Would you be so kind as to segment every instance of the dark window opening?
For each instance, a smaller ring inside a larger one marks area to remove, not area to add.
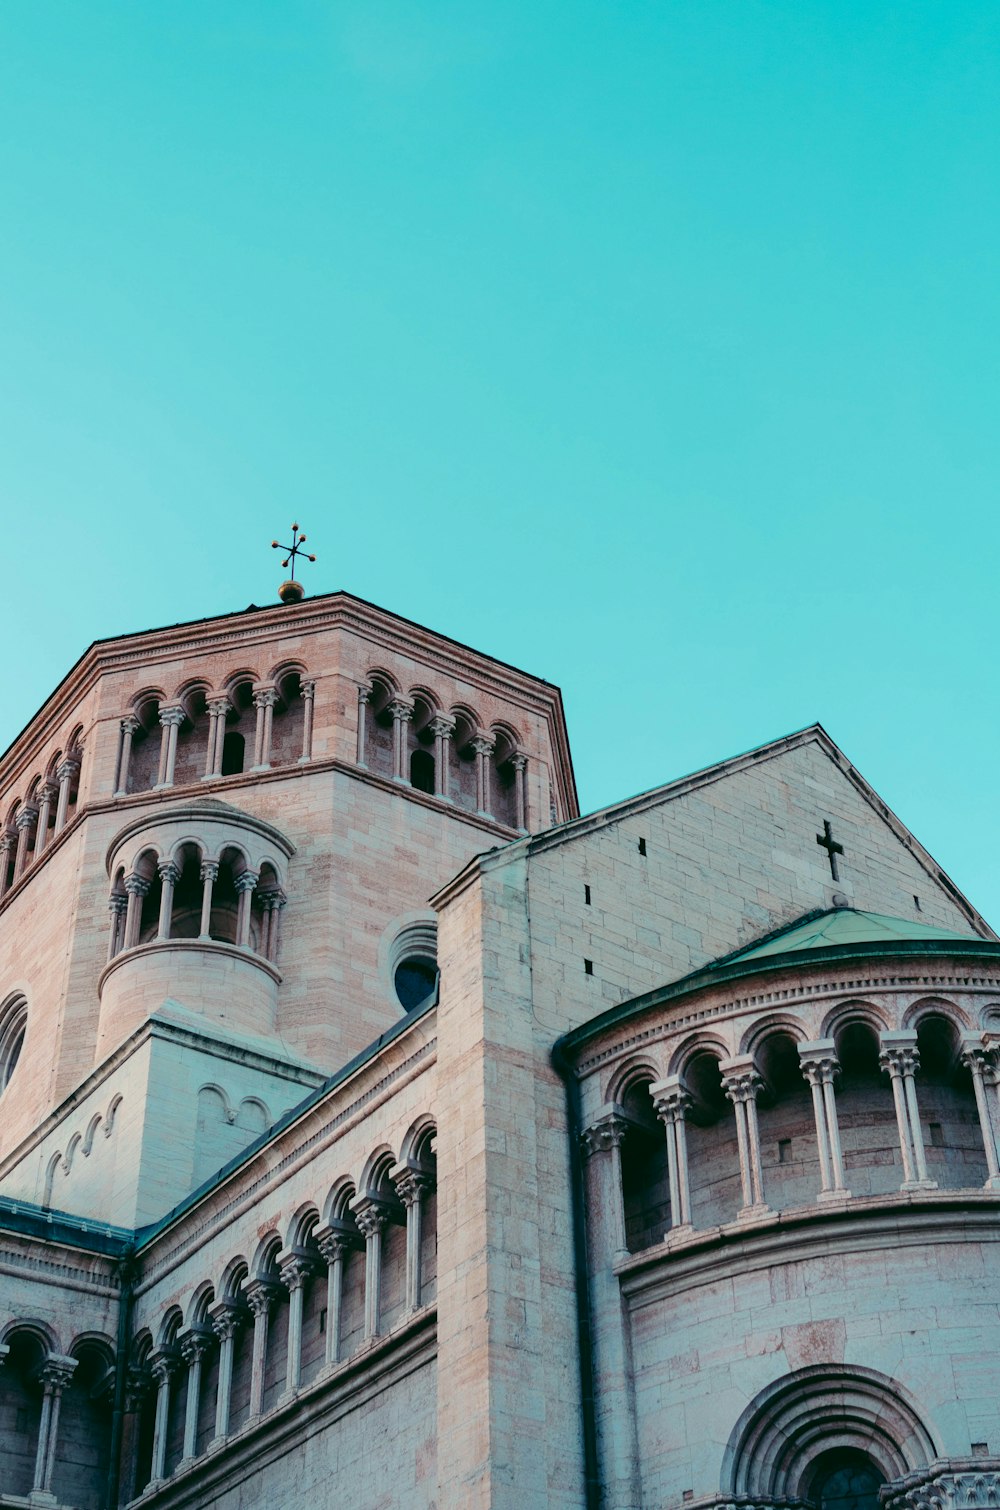
[[[913,894],[913,898],[916,910],[922,910],[919,897],[917,894]]]
[[[243,735],[235,731],[224,734],[221,775],[225,776],[242,773],[244,769],[245,749],[245,740]]]
[[[786,1164],[792,1161],[792,1139],[783,1139],[778,1141],[778,1160],[779,1164]]]
[[[435,789],[435,767],[434,758],[427,750],[417,749],[412,754],[410,760],[410,783],[413,788],[428,794],[433,794]]]
[[[584,957],[584,966],[585,974],[589,976],[593,976],[593,960]]]
[[[638,848],[639,854],[644,856],[647,854],[646,839],[643,837],[638,839]]]
[[[591,905],[591,888],[589,884],[585,884],[584,891],[585,889],[585,905]]]
[[[887,1481],[864,1452],[851,1448],[838,1448],[821,1455],[815,1468],[808,1497],[822,1510],[879,1510],[879,1489]]]
[[[423,1005],[437,993],[438,972],[435,960],[415,957],[402,961],[395,971],[394,986],[400,1004],[406,1012],[410,1012]]]
[[[942,1123],[933,1121],[929,1123],[930,1144],[935,1147],[945,1147],[945,1142],[943,1131]]]

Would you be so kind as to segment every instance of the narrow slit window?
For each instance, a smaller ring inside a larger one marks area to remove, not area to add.
[[[645,856],[647,853],[646,840],[644,837],[640,837],[638,841],[638,851],[640,855]]]
[[[591,905],[591,888],[589,884],[585,884],[584,888],[585,896],[585,905]]]
[[[593,975],[593,960],[584,957],[584,970],[586,975],[591,976]]]

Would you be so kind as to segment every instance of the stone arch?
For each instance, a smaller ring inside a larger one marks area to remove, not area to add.
[[[620,1102],[633,1085],[644,1083],[651,1084],[663,1078],[661,1068],[651,1056],[644,1054],[629,1057],[624,1064],[615,1068],[608,1083],[605,1099],[608,1102]]]
[[[220,701],[225,700],[228,705],[224,712],[220,774],[224,777],[243,773],[252,764],[256,729],[256,710],[253,699],[259,678],[255,670],[243,668],[229,674],[224,681]]]
[[[157,1339],[157,1345],[159,1349],[166,1349],[171,1348],[176,1344],[177,1338],[183,1325],[183,1314],[179,1305],[174,1304],[168,1308],[160,1324]]]
[[[812,1092],[803,1072],[798,1049],[807,1038],[801,1024],[792,1017],[776,1014],[758,1025],[758,1030],[747,1035],[753,1061],[763,1083],[756,1099],[760,1158],[764,1200],[774,1209],[780,1210],[813,1203],[822,1183]]]
[[[420,686],[410,689],[407,696],[412,705],[413,713],[406,726],[407,749],[406,770],[410,785],[415,789],[432,796],[437,789],[438,773],[436,767],[434,723],[440,711],[438,700],[434,694],[424,687]]]
[[[774,1013],[757,1020],[748,1027],[741,1036],[738,1053],[755,1055],[762,1044],[774,1034],[783,1032],[790,1036],[796,1044],[807,1041],[807,1033],[800,1020],[788,1014]]]
[[[76,1360],[76,1367],[62,1395],[59,1422],[58,1447],[54,1462],[52,1490],[60,1504],[93,1505],[101,1503],[110,1464],[115,1375],[115,1348],[105,1334],[89,1332],[76,1336],[68,1354]]]
[[[91,1117],[84,1134],[81,1146],[81,1152],[84,1157],[89,1157],[92,1150],[95,1136],[102,1123],[102,1114],[98,1113]]]
[[[449,717],[453,720],[454,728],[452,736],[448,743],[448,793],[455,805],[469,811],[476,811],[477,804],[476,754],[472,744],[481,732],[479,716],[469,706],[459,703],[449,708]]]
[[[992,1032],[1000,1032],[1000,1002],[991,1002],[982,1007],[980,1015],[980,1022],[983,1029]]]
[[[249,1276],[249,1266],[244,1256],[240,1255],[228,1261],[216,1290],[221,1300],[237,1301],[242,1296],[242,1288]]]
[[[305,705],[302,696],[302,683],[306,675],[305,668],[300,662],[285,662],[270,676],[277,695],[277,701],[273,710],[270,756],[271,766],[284,766],[296,763],[303,754],[305,718]]]
[[[836,1093],[837,1112],[848,1186],[857,1195],[879,1195],[897,1192],[903,1175],[898,1132],[891,1091],[880,1068],[881,1024],[884,1017],[864,1002],[849,1002],[826,1020],[831,1030],[822,1035],[833,1039],[840,1070]]]
[[[721,1035],[711,1032],[698,1031],[688,1036],[672,1049],[668,1073],[684,1076],[691,1063],[697,1058],[706,1053],[720,1061],[731,1056],[732,1048]]]
[[[855,1023],[865,1023],[877,1037],[880,1032],[890,1030],[896,1025],[881,1006],[860,998],[851,998],[837,1003],[826,1015],[823,1021],[819,1037],[836,1039],[845,1028]]]
[[[39,1370],[49,1358],[62,1355],[54,1334],[45,1323],[31,1319],[19,1319],[9,1322],[0,1333],[0,1340],[9,1350],[0,1369],[0,1440],[3,1444],[3,1487],[6,1495],[21,1496],[26,1505],[33,1487],[36,1452],[40,1427],[42,1394],[36,1383]]]
[[[366,1161],[357,1187],[359,1196],[383,1196],[392,1189],[389,1180],[389,1173],[396,1163],[392,1149],[387,1144],[381,1144],[371,1153]]]
[[[132,735],[131,752],[127,774],[127,791],[133,793],[149,790],[154,786],[158,776],[160,752],[160,730],[159,717],[161,705],[166,701],[163,688],[147,687],[136,693],[130,701],[129,715],[136,720],[136,727]]]
[[[356,1186],[348,1176],[341,1176],[331,1187],[323,1207],[323,1221],[327,1225],[348,1222],[353,1223],[353,1216],[350,1209],[350,1204],[356,1196]]]
[[[15,1335],[23,1335],[31,1337],[37,1345],[43,1358],[63,1356],[63,1351],[58,1334],[50,1324],[38,1318],[17,1317],[10,1320],[0,1330],[0,1344],[10,1346]]]
[[[208,748],[209,724],[208,701],[212,694],[211,684],[203,677],[195,677],[184,682],[171,699],[172,704],[183,709],[184,718],[177,731],[176,752],[174,770],[174,786],[184,786],[200,780],[205,773]]]
[[[399,1159],[399,1164],[421,1169],[427,1160],[434,1157],[432,1146],[437,1134],[437,1127],[434,1118],[429,1114],[422,1114],[409,1128],[402,1142]]]
[[[22,991],[15,991],[10,994],[0,1006],[0,1095],[12,1079],[21,1058],[29,1027],[29,1014],[27,997]]]
[[[922,1020],[931,1015],[947,1019],[954,1025],[956,1032],[973,1029],[974,1023],[969,1013],[949,999],[933,995],[929,995],[918,999],[907,1008],[902,1018],[901,1027],[905,1029],[918,1029]]]
[[[285,1246],[287,1250],[302,1249],[309,1243],[320,1220],[319,1210],[314,1202],[307,1202],[299,1207],[288,1224]]]
[[[808,1477],[818,1454],[833,1448],[854,1448],[868,1455],[887,1480],[897,1479],[928,1465],[939,1451],[913,1399],[900,1384],[875,1370],[831,1364],[804,1368],[766,1386],[747,1407],[733,1429],[723,1459],[721,1486],[723,1494],[767,1502],[801,1498],[808,1485]]]
[[[438,989],[437,943],[438,937],[437,915],[427,909],[413,912],[395,920],[384,933],[380,945],[380,960],[390,995],[405,1013],[422,1006]]]
[[[949,1002],[931,998],[915,1004],[910,1021],[916,1032],[919,1066],[916,1077],[916,1097],[929,1177],[946,1189],[964,1189],[983,1186],[989,1175],[972,1077],[961,1053],[965,1014],[958,1014]]]
[[[490,802],[492,814],[498,821],[511,828],[518,827],[517,794],[517,778],[513,759],[521,752],[521,739],[514,727],[502,722],[496,722],[490,727],[489,736],[495,745],[490,760]]]
[[[215,1291],[212,1282],[207,1280],[201,1282],[195,1289],[188,1303],[186,1323],[186,1329],[205,1328],[208,1324],[208,1312],[215,1299]]]
[[[259,1240],[250,1269],[252,1279],[276,1277],[277,1267],[277,1257],[282,1248],[280,1235],[273,1227]]]

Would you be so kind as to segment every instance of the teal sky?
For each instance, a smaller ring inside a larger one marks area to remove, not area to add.
[[[298,518],[320,559],[305,577],[311,592],[342,587],[561,683],[584,808],[597,807],[818,719],[997,927],[1000,709],[995,679],[1000,438],[1000,6],[990,3],[712,0],[268,3],[7,2],[0,11],[0,507],[6,531],[2,744],[8,743],[92,638],[269,602],[282,575],[268,542]]]

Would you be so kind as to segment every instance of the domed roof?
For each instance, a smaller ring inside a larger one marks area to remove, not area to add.
[[[726,956],[722,963],[728,966],[740,962],[807,951],[872,943],[886,945],[906,941],[940,941],[961,940],[965,945],[977,939],[976,935],[958,932],[901,918],[848,908],[838,908],[817,914],[812,914],[760,943]]]

